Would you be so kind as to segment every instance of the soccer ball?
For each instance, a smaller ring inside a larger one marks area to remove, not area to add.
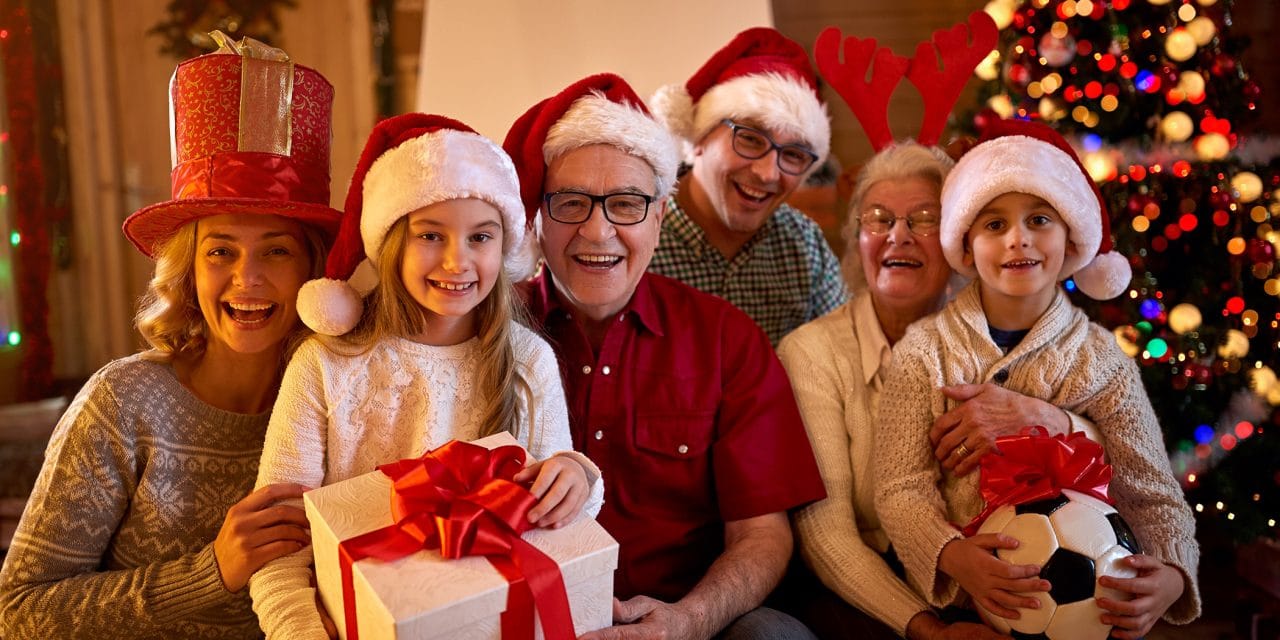
[[[1096,605],[1095,598],[1106,597],[1117,600],[1128,600],[1127,592],[1099,587],[1096,579],[1105,575],[1121,578],[1133,578],[1137,572],[1120,562],[1124,558],[1141,552],[1136,537],[1113,507],[1089,495],[1065,489],[1059,497],[1016,506],[1003,506],[994,511],[980,527],[978,533],[1003,533],[1020,541],[1017,549],[997,549],[996,556],[1013,564],[1029,564],[1041,567],[1040,577],[1051,582],[1051,591],[1028,594],[1040,600],[1040,609],[1018,609],[1021,617],[1016,620],[1002,618],[978,606],[979,612],[992,628],[1016,638],[1055,640],[1105,640],[1112,629],[1099,620],[1104,611]]]

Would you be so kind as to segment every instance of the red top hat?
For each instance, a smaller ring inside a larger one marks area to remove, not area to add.
[[[334,89],[316,70],[288,62],[218,52],[188,60],[178,66],[170,82],[170,128],[173,169],[171,173],[172,199],[140,209],[124,221],[123,230],[128,239],[148,258],[185,223],[204,217],[223,214],[250,214],[279,215],[313,225],[332,238],[342,214],[329,206],[331,113]]]

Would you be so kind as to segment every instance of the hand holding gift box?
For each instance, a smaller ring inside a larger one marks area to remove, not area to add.
[[[471,443],[452,442],[420,458],[382,466],[379,470],[305,494],[306,513],[311,521],[317,579],[322,599],[344,638],[474,637],[571,637],[611,623],[612,573],[617,561],[617,544],[595,521],[584,517],[558,530],[529,530],[526,513],[537,499],[509,479],[522,468],[526,456],[509,434],[503,433]],[[342,565],[349,567],[345,588]],[[345,550],[350,563],[341,560]]]

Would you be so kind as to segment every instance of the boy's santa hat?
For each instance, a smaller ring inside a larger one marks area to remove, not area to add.
[[[814,166],[820,166],[829,152],[830,126],[827,111],[818,93],[816,77],[805,49],[772,28],[758,27],[743,31],[716,53],[682,85],[668,85],[659,89],[650,100],[650,106],[675,134],[687,142],[690,149],[725,119],[748,121],[778,134],[797,136],[820,157]]]
[[[305,283],[298,294],[298,312],[305,324],[318,333],[336,336],[349,332],[361,319],[364,298],[377,284],[377,261],[386,234],[399,219],[426,206],[454,199],[475,198],[493,205],[502,215],[504,268],[513,281],[527,278],[532,266],[524,262],[525,228],[517,178],[511,159],[498,146],[463,123],[442,116],[412,113],[383,120],[375,126],[356,166],[346,200],[344,218],[326,264],[326,277]]]
[[[996,120],[985,129],[976,145],[959,160],[948,176],[942,191],[942,216],[940,238],[946,258],[955,271],[972,278],[978,275],[975,268],[964,263],[965,238],[978,213],[995,198],[1008,193],[1023,193],[1040,197],[1056,209],[1069,229],[1068,239],[1074,244],[1077,253],[1065,257],[1058,279],[1063,280],[1073,275],[1078,289],[1091,298],[1102,300],[1114,298],[1126,290],[1133,275],[1128,260],[1113,249],[1109,225],[1109,213],[1100,192],[1071,147],[1060,134],[1044,124],[1017,120]]]
[[[529,224],[533,224],[541,207],[546,167],[554,159],[578,148],[599,144],[610,145],[645,161],[655,173],[657,198],[665,198],[674,188],[679,161],[677,145],[670,132],[650,114],[632,88],[619,76],[609,73],[601,73],[579,80],[556,95],[539,102],[516,120],[507,135],[503,146],[513,160],[520,178],[521,196]]]

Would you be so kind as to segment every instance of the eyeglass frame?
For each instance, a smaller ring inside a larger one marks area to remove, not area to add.
[[[911,212],[904,216],[895,215],[893,211],[883,207],[874,207],[858,215],[859,228],[869,234],[878,236],[891,233],[898,221],[904,221],[907,226],[908,232],[919,237],[927,237],[939,233],[941,226],[941,212],[928,209],[921,209]],[[869,228],[866,221],[867,215],[876,210],[884,211],[892,215],[892,220],[884,230],[876,231]],[[924,212],[934,213],[937,217],[934,229],[926,232],[918,232],[915,227],[918,222],[912,222],[912,216]]]
[[[721,120],[721,124],[729,127],[731,147],[739,157],[749,160],[757,160],[777,151],[775,159],[779,171],[791,175],[797,176],[802,175],[816,164],[819,157],[817,153],[805,146],[797,143],[779,144],[763,130],[746,125],[740,124],[726,118]],[[769,144],[769,148],[760,154],[753,157],[744,153],[737,148],[738,130],[744,130],[759,135]],[[782,166],[782,150],[794,150],[802,152],[810,158],[809,164],[795,173]]]
[[[639,224],[647,220],[648,212],[656,197],[648,194],[628,191],[613,192],[599,195],[570,189],[567,189],[543,194],[543,210],[551,220],[563,224],[584,224],[590,220],[598,203],[607,222],[616,226],[631,226]],[[579,221],[566,221],[556,218],[552,212],[551,199],[556,195],[572,194],[585,197],[592,201],[587,216]],[[607,199],[615,196],[630,196],[642,198],[645,202],[645,211],[639,220],[632,222],[620,222],[614,219],[609,212],[607,205]]]

